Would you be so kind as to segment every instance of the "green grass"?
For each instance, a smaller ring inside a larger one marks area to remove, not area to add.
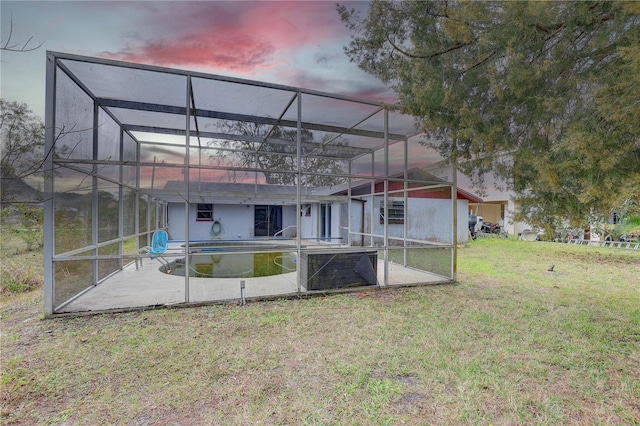
[[[245,306],[216,306],[136,312],[41,321],[42,302],[40,292],[31,292],[2,299],[2,424],[307,424],[311,425],[414,424],[640,424],[640,253],[548,243],[482,239],[459,250],[458,285],[429,286],[249,304]]]
[[[17,226],[8,224],[3,221],[0,225],[0,295],[20,293],[34,290],[42,287],[43,279],[43,254],[41,249],[34,251],[27,251],[27,245],[23,239],[14,231]]]

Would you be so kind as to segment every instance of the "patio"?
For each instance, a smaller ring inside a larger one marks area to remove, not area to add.
[[[142,306],[164,306],[181,305],[185,303],[185,287],[183,278],[159,272],[160,263],[156,261],[148,261],[139,270],[131,263],[118,274],[96,286],[60,309],[58,313],[91,312],[138,309]],[[189,299],[191,303],[222,302],[240,302],[244,296],[246,301],[277,297],[292,297],[302,294],[297,288],[295,272],[265,277],[245,278],[190,278]],[[405,267],[391,262],[388,286],[406,285],[408,283],[435,284],[450,282],[448,278],[435,274]],[[384,260],[378,260],[378,282],[384,279]],[[356,290],[366,291],[372,288],[364,287]],[[241,281],[245,282],[244,292],[241,288]]]

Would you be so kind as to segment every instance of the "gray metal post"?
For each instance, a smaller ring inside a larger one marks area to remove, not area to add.
[[[122,256],[123,254],[124,224],[124,203],[123,199],[124,193],[123,189],[124,171],[123,165],[124,157],[124,133],[121,127],[118,132],[120,137],[119,144],[119,168],[118,203],[118,254],[120,257],[118,261],[118,265],[119,269],[122,269],[124,264]]]
[[[301,293],[301,271],[300,267],[301,251],[301,218],[300,214],[301,206],[301,159],[302,153],[301,144],[302,110],[302,95],[300,91],[297,92],[297,134],[296,138],[297,148],[297,166],[298,170],[297,175],[297,208],[298,210],[296,222],[297,226],[296,248],[297,252],[296,272],[297,292]]]
[[[99,254],[99,250],[97,246],[99,242],[98,233],[99,222],[98,187],[98,180],[97,176],[98,170],[98,165],[94,162],[92,166],[93,175],[91,180],[92,184],[92,219],[91,236],[93,248],[93,255],[96,256]],[[99,108],[97,103],[94,99],[93,104],[93,138],[92,157],[94,161],[98,161],[98,146],[99,124],[98,116],[99,114]],[[99,269],[98,260],[94,259],[92,262],[92,283],[94,286],[98,284],[99,275],[98,271]]]
[[[352,199],[351,201],[352,193],[352,161],[348,159],[348,176],[347,180],[348,184],[347,189],[347,197],[348,201],[347,210],[348,217],[347,222],[347,243],[350,248],[352,245],[352,235],[351,231],[352,227]]]
[[[371,200],[370,213],[370,224],[369,235],[370,241],[369,246],[374,247],[374,229],[373,231],[375,220],[375,151],[371,151],[371,173],[372,179],[370,183]]]
[[[136,179],[135,186],[134,211],[134,232],[136,240],[136,253],[143,247],[140,247],[140,228],[139,224],[140,218],[140,204],[139,200],[140,196],[140,188],[141,176],[140,171],[141,149],[140,143],[136,140]],[[139,257],[140,265],[141,267],[143,264],[143,259]]]
[[[408,266],[408,251],[406,247],[407,243],[408,225],[408,217],[409,207],[408,200],[409,202],[408,191],[408,139],[404,139],[404,171],[403,175],[404,179],[404,212],[403,239],[404,237],[403,244],[404,247],[403,252],[403,266]]]
[[[45,195],[44,202],[43,245],[44,265],[44,312],[46,316],[51,316],[54,311],[54,294],[55,282],[53,269],[54,237],[54,204],[53,200],[54,188],[53,155],[55,132],[55,95],[57,66],[55,57],[48,51],[46,66],[46,92],[45,115],[45,126],[44,169],[45,173],[44,186]]]
[[[457,208],[457,165],[457,159],[454,155],[454,160],[452,166],[452,185],[453,215],[453,228],[452,232],[453,240],[452,263],[451,271],[452,279],[455,281],[457,278],[457,221],[458,217]]]
[[[192,89],[191,84],[191,77],[187,75],[186,94],[186,121],[185,125],[186,131],[185,142],[186,140],[185,163],[185,176],[184,174],[186,192],[185,203],[185,287],[185,303],[189,303],[189,286],[190,270],[189,266],[190,262],[190,228],[189,221],[190,199],[190,118],[191,114],[190,95]]]
[[[389,125],[388,120],[388,110],[384,109],[384,166],[385,170],[384,189],[384,217],[385,215],[384,225],[384,285],[387,286],[389,281],[388,279],[389,271],[389,211],[388,205],[389,201],[388,193],[389,189],[389,134],[388,129]]]

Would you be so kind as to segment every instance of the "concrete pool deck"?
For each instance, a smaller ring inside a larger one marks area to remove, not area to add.
[[[90,289],[62,307],[56,313],[75,313],[96,311],[121,310],[154,306],[167,306],[188,303],[222,302],[240,300],[241,296],[240,281],[245,280],[245,298],[249,299],[253,298],[295,295],[298,291],[295,272],[264,277],[248,278],[190,278],[188,302],[185,296],[185,277],[168,275],[159,270],[161,263],[156,261],[146,261],[138,270],[133,263],[100,284]],[[389,272],[389,286],[437,283],[448,282],[447,278],[439,275],[404,267],[398,264],[390,263]],[[378,281],[382,283],[384,278],[384,269],[383,260],[378,260]]]
[[[239,301],[241,297],[241,280],[245,281],[244,298],[249,299],[310,294],[303,289],[299,293],[296,271],[270,276],[246,278],[189,278],[188,297],[184,277],[163,273],[158,269],[164,264],[158,259],[144,259],[138,267],[133,262],[98,285],[91,288],[56,310],[56,314],[117,310],[142,309],[146,307],[169,306],[190,303],[194,304]],[[406,267],[390,261],[387,286],[445,283],[451,281],[447,277]],[[377,277],[379,283],[384,283],[384,260],[378,258]],[[173,246],[174,254],[169,250],[165,261],[170,261],[185,255],[179,253],[179,246]],[[363,289],[359,287],[348,290]]]

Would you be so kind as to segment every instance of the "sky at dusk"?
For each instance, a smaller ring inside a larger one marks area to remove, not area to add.
[[[338,16],[335,1],[227,1],[172,2],[154,1],[0,1],[2,44],[6,43],[13,22],[10,44],[22,44],[31,38],[28,48],[43,44],[35,51],[20,53],[3,51],[0,64],[1,95],[5,100],[25,102],[44,119],[45,68],[46,50],[55,51],[232,76],[341,94],[378,101],[393,102],[393,93],[380,82],[362,71],[348,59],[343,50],[350,40],[350,35]],[[347,6],[366,11],[369,6],[366,2],[345,2]]]
[[[20,53],[4,51],[0,53],[0,96],[6,100],[27,103],[36,114],[44,120],[46,54],[47,50],[231,76],[391,103],[396,99],[393,91],[349,61],[344,50],[352,38],[338,15],[335,1],[45,1],[12,1],[0,0],[0,9],[2,44],[6,43],[11,32],[10,43],[19,45],[29,41],[28,48],[43,45],[33,51]],[[364,13],[370,5],[365,1],[339,2]],[[423,147],[413,143],[410,148],[414,161],[426,153]],[[468,188],[471,182],[460,183]]]

